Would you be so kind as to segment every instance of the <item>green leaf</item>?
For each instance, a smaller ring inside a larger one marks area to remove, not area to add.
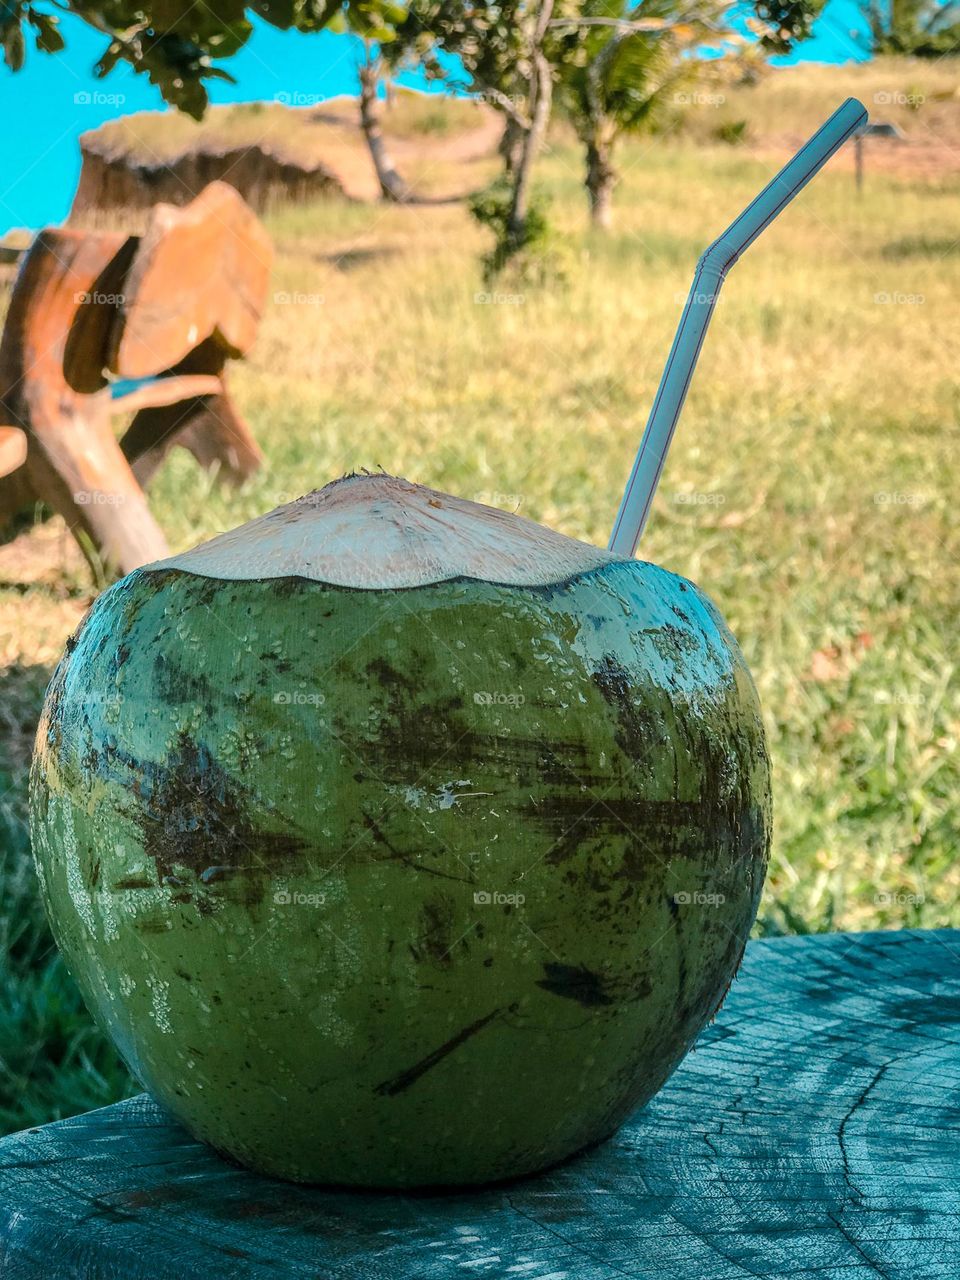
[[[297,5],[294,0],[256,0],[251,7],[256,14],[275,27],[282,30],[289,30],[294,24]]]
[[[236,84],[237,80],[229,72],[219,67],[211,66],[206,69],[204,74],[206,78],[221,80],[231,84]]]
[[[124,56],[123,46],[116,41],[112,41],[94,67],[94,74],[99,79],[104,78]]]
[[[25,47],[23,34],[19,19],[17,19],[4,28],[3,39],[4,57],[6,64],[11,71],[15,72],[21,69],[24,59]]]
[[[48,53],[57,53],[65,47],[65,42],[58,28],[58,21],[56,17],[38,12],[30,8],[28,12],[29,20],[36,30],[35,42],[38,49]]]

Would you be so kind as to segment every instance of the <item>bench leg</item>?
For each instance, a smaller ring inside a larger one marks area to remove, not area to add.
[[[236,409],[225,388],[221,393],[184,401],[174,405],[145,409],[137,413],[121,441],[121,447],[140,483],[146,486],[173,446],[185,447],[206,471],[218,465],[225,477],[235,484],[241,484],[262,466],[263,455],[249,428]]]
[[[111,431],[107,420],[92,422],[73,417],[69,422],[46,423],[41,433],[31,433],[27,460],[11,480],[17,479],[18,498],[29,494],[61,514],[95,570],[104,566],[124,574],[144,564],[164,557],[168,552],[167,541],[149,509],[145,495]]]

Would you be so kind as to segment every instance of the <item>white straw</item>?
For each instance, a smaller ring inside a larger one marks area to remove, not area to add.
[[[847,139],[867,122],[867,109],[853,97],[844,102],[803,147],[700,258],[692,284],[608,545],[611,552],[632,557],[645,527],[667,453],[726,272]]]

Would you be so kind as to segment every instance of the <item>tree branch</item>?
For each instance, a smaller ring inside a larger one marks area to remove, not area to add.
[[[575,27],[579,28],[602,27],[614,28],[626,34],[635,33],[664,34],[684,25],[697,25],[712,31],[720,32],[726,29],[720,24],[703,16],[696,9],[691,9],[671,19],[647,19],[639,20],[620,18],[594,17],[567,17],[553,19],[547,24],[551,27]]]
[[[532,120],[517,109],[516,105],[511,97],[500,90],[486,84],[476,78],[473,82],[479,89],[480,95],[486,99],[516,123],[523,131],[528,131],[532,126]]]

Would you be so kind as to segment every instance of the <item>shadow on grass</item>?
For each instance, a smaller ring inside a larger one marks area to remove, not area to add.
[[[344,273],[369,264],[398,256],[398,250],[392,246],[346,249],[336,252],[312,255],[314,261],[321,262],[331,266]]]
[[[30,853],[28,825],[28,781],[30,753],[43,696],[51,671],[43,666],[17,666],[0,673],[0,1133],[13,1131],[105,1105],[138,1090],[113,1048],[93,1022],[56,949],[44,912]]]
[[[937,238],[921,235],[915,235],[888,242],[880,252],[885,259],[899,261],[911,258],[921,257],[939,259],[960,255],[960,238],[949,237]]]

